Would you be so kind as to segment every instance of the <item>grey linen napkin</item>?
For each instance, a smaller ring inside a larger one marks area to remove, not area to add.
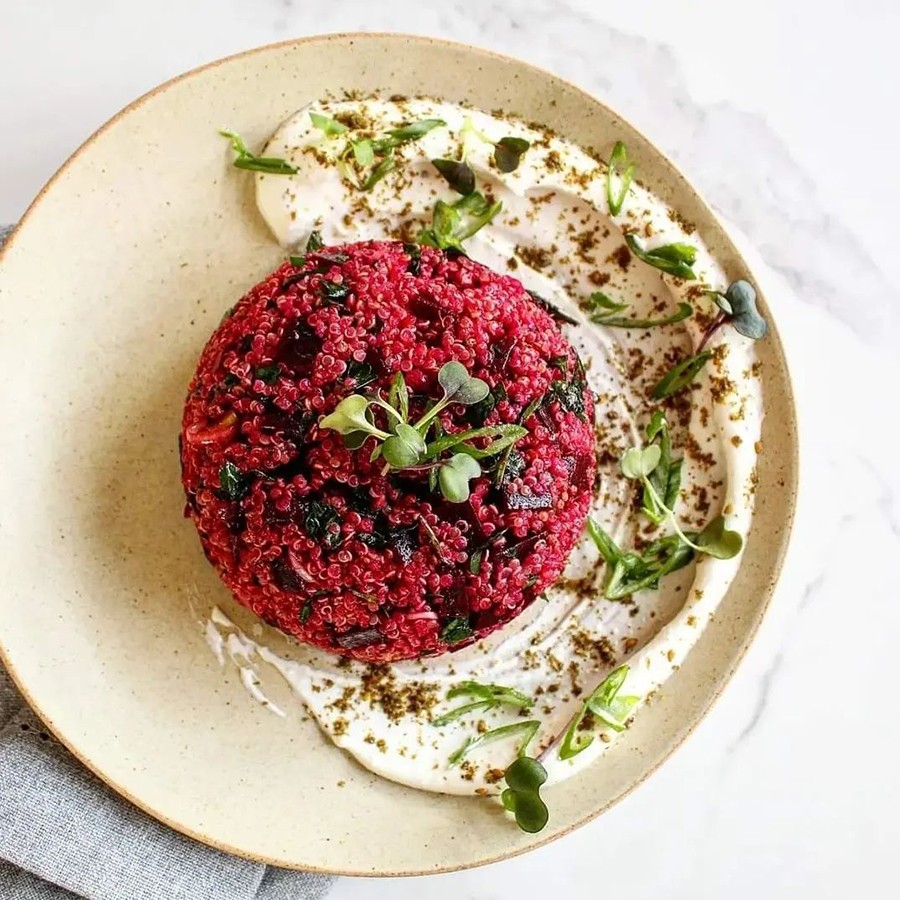
[[[331,877],[284,870],[247,861],[202,845],[166,827],[124,800],[78,763],[45,729],[24,701],[0,665],[0,899],[5,900],[253,900],[317,900],[329,892]],[[0,226],[0,247],[12,229]]]

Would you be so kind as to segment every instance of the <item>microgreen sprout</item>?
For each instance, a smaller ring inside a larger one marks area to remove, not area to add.
[[[660,451],[659,462],[647,477],[653,488],[656,495],[662,497],[665,507],[674,508],[679,495],[683,462],[683,458],[673,459],[668,424],[662,411],[657,409],[654,413],[646,430],[647,437],[652,446],[658,446]],[[665,520],[665,513],[656,502],[651,494],[645,490],[643,497],[643,511],[650,521],[659,526]]]
[[[652,508],[655,518],[669,525],[683,544],[695,551],[722,559],[732,558],[740,552],[743,542],[739,533],[726,529],[722,517],[715,519],[694,539],[684,532],[673,509],[669,506],[650,477],[661,463],[662,451],[660,443],[653,443],[642,448],[634,447],[626,450],[620,459],[620,469],[627,479],[640,481],[644,489],[644,503]]]
[[[517,169],[523,155],[530,148],[530,143],[526,139],[510,136],[494,141],[473,124],[471,117],[467,117],[460,132],[461,148],[459,159],[445,158],[432,158],[432,163],[453,190],[465,197],[475,191],[475,173],[467,160],[475,140],[494,146],[493,162],[497,169],[504,173],[511,173]]]
[[[604,586],[604,597],[611,600],[620,600],[641,590],[657,588],[664,576],[687,565],[698,552],[728,560],[741,551],[743,542],[739,533],[727,529],[722,515],[712,519],[701,532],[688,532],[681,528],[674,510],[679,495],[683,460],[674,458],[668,425],[662,412],[656,411],[646,429],[649,445],[627,449],[620,459],[620,467],[624,477],[641,482],[642,488],[642,510],[649,520],[657,526],[667,525],[674,531],[649,543],[641,552],[623,551],[593,517],[588,518],[587,531],[607,565],[609,573]]]
[[[522,157],[530,147],[530,142],[523,138],[508,136],[500,139],[496,142],[493,160],[498,170],[504,173],[514,172],[518,167]]]
[[[748,281],[739,279],[732,283],[725,292],[711,291],[706,292],[714,301],[719,311],[702,336],[694,354],[681,361],[654,386],[652,396],[658,400],[674,395],[689,386],[713,356],[712,351],[706,349],[711,337],[728,323],[740,334],[753,340],[761,339],[767,334],[768,328],[766,321],[758,311],[756,291]]]
[[[445,498],[452,502],[465,502],[470,497],[470,489],[469,482],[481,475],[481,465],[474,459],[465,453],[460,452],[455,454],[438,469],[438,480],[441,491]]]
[[[387,469],[427,472],[432,489],[439,487],[444,497],[451,502],[465,502],[470,496],[470,482],[482,474],[480,460],[505,452],[527,434],[527,429],[519,425],[504,424],[471,429],[444,435],[438,415],[450,405],[474,406],[484,401],[491,391],[483,380],[471,376],[460,362],[450,361],[442,366],[437,377],[443,395],[415,421],[411,422],[409,392],[403,373],[397,373],[390,386],[387,401],[377,392],[371,395],[353,394],[340,401],[335,410],[320,421],[319,428],[337,431],[349,449],[360,449],[371,436],[377,440],[369,459],[384,458]],[[384,428],[375,422],[375,411],[384,415]],[[485,446],[476,446],[472,441],[487,438],[492,440]],[[433,429],[435,435],[429,443],[428,436]]]
[[[520,829],[529,833],[537,833],[545,827],[549,819],[549,810],[540,795],[540,788],[547,780],[548,776],[544,767],[537,760],[522,755],[507,768],[504,779],[507,786],[501,795],[501,800],[505,808],[513,813]]]

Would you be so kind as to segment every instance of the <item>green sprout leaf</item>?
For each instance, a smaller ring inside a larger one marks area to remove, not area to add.
[[[329,137],[336,136],[344,133],[348,130],[346,126],[334,119],[324,115],[314,112],[310,112],[310,118],[314,127],[321,130]]]
[[[232,131],[220,130],[219,134],[229,139],[235,155],[233,165],[238,168],[271,174],[290,175],[297,173],[299,169],[282,158],[258,156],[251,152],[240,135]]]
[[[425,453],[426,447],[425,441],[420,432],[410,425],[401,422],[394,427],[394,435],[385,440],[382,449],[385,460],[394,468],[400,469],[410,467],[419,463]]]
[[[543,766],[536,760],[523,755],[513,762],[505,772],[505,781],[508,787],[501,793],[501,800],[505,808],[513,813],[520,829],[529,833],[537,833],[545,827],[549,819],[549,810],[540,795],[540,787],[546,782],[548,775]]]
[[[730,285],[725,296],[731,308],[730,323],[741,334],[751,339],[756,340],[763,338],[767,333],[768,329],[766,322],[758,311],[756,291],[750,283],[744,280],[737,280]]]
[[[655,385],[652,391],[652,396],[656,401],[673,396],[691,385],[713,355],[713,352],[705,350],[687,358],[676,365]]]
[[[342,399],[333,412],[321,420],[319,424],[319,429],[331,429],[345,436],[358,432],[386,439],[390,437],[389,434],[375,427],[368,417],[369,401],[361,395],[354,394]]]
[[[321,250],[324,245],[321,233],[317,230],[312,230],[307,241],[306,250],[307,253],[312,253]]]
[[[448,691],[447,698],[453,699],[459,696],[471,696],[494,700],[496,705],[505,704],[529,709],[534,703],[533,698],[514,688],[492,683],[484,684],[470,680],[466,680]]]
[[[604,586],[603,596],[608,600],[617,601],[643,590],[656,590],[665,576],[689,564],[694,557],[694,550],[682,542],[678,535],[670,535],[653,542],[645,548],[641,554],[630,552],[623,554],[622,558],[613,564]]]
[[[516,752],[518,757],[522,757],[540,727],[540,722],[536,720],[526,720],[519,722],[513,723],[494,728],[466,740],[461,747],[450,756],[448,762],[451,767],[458,765],[466,755],[478,746],[513,737],[520,737]]]
[[[440,468],[438,474],[438,481],[442,494],[448,501],[456,503],[464,502],[469,499],[470,491],[469,482],[481,475],[481,465],[467,453],[456,453],[445,463]]]
[[[625,451],[620,460],[620,466],[623,474],[630,479],[641,479],[651,474],[659,464],[661,457],[661,450],[659,445],[651,444],[642,449],[635,447]]]
[[[606,188],[608,208],[611,215],[618,216],[621,210],[634,176],[635,165],[629,161],[627,150],[624,142],[618,141],[614,146],[608,165]],[[618,182],[618,189],[614,189],[614,181]]]
[[[372,435],[370,433],[361,431],[351,431],[343,434],[343,442],[345,447],[350,450],[360,449]]]
[[[612,537],[605,532],[593,517],[588,517],[587,524],[589,534],[597,547],[608,566],[613,567],[622,560],[625,555],[612,538]]]
[[[629,671],[628,665],[621,665],[605,678],[584,702],[580,711],[571,722],[563,738],[559,751],[559,759],[566,760],[573,758],[582,752],[593,743],[594,737],[581,728],[582,724],[588,712],[593,713],[606,725],[617,731],[625,730],[627,719],[641,698],[633,696],[618,698],[617,694],[623,685]]]
[[[475,173],[465,160],[455,160],[443,158],[431,159],[432,163],[453,190],[462,195],[467,195],[475,190]]]
[[[676,312],[666,317],[660,318],[635,318],[613,315],[592,317],[591,321],[609,327],[644,329],[672,324],[685,320],[693,314],[693,307],[688,302],[680,302]]]
[[[457,361],[451,361],[444,364],[438,372],[438,381],[443,391],[443,398],[420,418],[415,426],[424,434],[432,420],[445,408],[452,403],[457,403],[465,405],[474,405],[485,399],[491,390],[483,380],[470,376],[464,366]]]
[[[692,280],[696,278],[692,266],[696,258],[696,248],[691,245],[683,243],[672,243],[648,250],[643,248],[632,233],[625,234],[626,244],[633,254],[646,263],[668,274],[684,279]]]
[[[465,405],[472,405],[484,400],[490,391],[489,387],[483,380],[470,376],[464,366],[456,361],[451,361],[444,364],[438,372],[438,381],[444,392],[443,400],[449,403],[457,403]]]
[[[718,559],[730,559],[737,555],[743,547],[743,540],[740,534],[732,530],[727,529],[724,517],[720,515],[708,523],[696,538],[696,542],[703,552]]]
[[[622,551],[593,518],[588,517],[588,532],[607,564],[609,570],[604,587],[604,598],[611,600],[620,600],[643,589],[656,589],[664,576],[687,565],[694,557],[694,550],[683,543],[677,535],[668,536],[653,542],[645,548],[642,554]]]
[[[496,142],[493,159],[495,165],[502,173],[511,173],[517,169],[524,154],[530,147],[530,142],[522,138],[509,136],[502,138]]]
[[[388,131],[384,137],[349,140],[339,158],[338,165],[344,177],[365,193],[370,191],[392,171],[397,167],[396,149],[407,142],[419,139],[433,129],[446,124],[442,119],[427,119],[410,123]],[[330,131],[335,134],[342,132]]]

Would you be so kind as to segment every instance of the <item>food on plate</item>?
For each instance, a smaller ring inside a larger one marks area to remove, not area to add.
[[[242,605],[301,642],[285,651],[217,606],[205,624],[206,639],[221,662],[234,661],[254,698],[283,714],[265,695],[265,678],[281,678],[332,740],[374,773],[426,791],[498,797],[522,830],[540,831],[552,813],[544,789],[600,759],[689,652],[728,591],[752,519],[762,412],[760,364],[753,344],[767,333],[752,284],[724,268],[691,223],[642,184],[640,169],[621,140],[599,149],[582,147],[539,125],[430,98],[357,97],[311,104],[283,122],[258,154],[234,131],[226,131],[235,167],[255,172],[257,207],[289,260],[250,291],[218,327],[202,356],[185,410],[181,448],[188,507],[208,556]]]
[[[203,353],[185,407],[181,447],[184,489],[206,553],[238,601],[269,623],[299,639],[357,659],[378,662],[432,655],[468,645],[513,619],[558,578],[584,529],[595,473],[593,403],[578,356],[549,313],[511,276],[497,274],[467,257],[417,245],[372,241],[313,250],[284,264],[239,301],[213,335]]]

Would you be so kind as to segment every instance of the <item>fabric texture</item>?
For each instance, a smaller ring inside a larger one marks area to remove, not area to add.
[[[6,672],[0,666],[0,899],[5,900],[234,900],[316,900],[327,894],[333,878],[279,869],[234,857],[189,839],[163,825],[124,800],[78,763],[45,729],[25,703]],[[0,227],[0,246],[12,229]]]

